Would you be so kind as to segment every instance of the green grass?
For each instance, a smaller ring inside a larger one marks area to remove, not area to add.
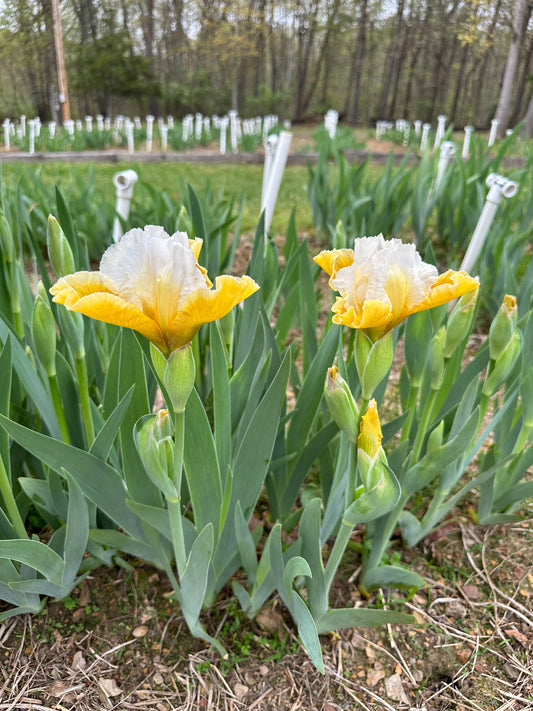
[[[165,191],[180,204],[182,199],[179,193],[180,179],[189,184],[200,193],[208,180],[214,193],[223,192],[226,197],[235,196],[237,204],[243,192],[245,200],[242,228],[242,233],[254,233],[257,224],[260,208],[263,167],[258,165],[204,165],[184,163],[78,163],[74,164],[59,162],[34,166],[11,162],[2,166],[2,182],[7,187],[14,187],[22,174],[38,174],[45,185],[52,186],[59,182],[68,204],[70,195],[79,194],[79,188],[74,176],[82,177],[94,170],[95,182],[95,198],[106,205],[115,205],[115,190],[112,180],[114,173],[133,167],[141,180],[158,190]],[[285,233],[293,207],[296,211],[297,230],[314,230],[312,215],[307,195],[307,171],[306,167],[294,166],[285,170],[272,225],[272,234]],[[135,192],[131,208],[135,210],[137,198]]]

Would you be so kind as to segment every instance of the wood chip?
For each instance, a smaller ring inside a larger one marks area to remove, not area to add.
[[[133,629],[132,634],[135,638],[139,638],[143,637],[148,633],[149,629],[146,625],[142,625]]]
[[[116,682],[113,678],[104,678],[100,677],[98,680],[98,686],[108,699],[119,695],[123,692],[118,686]]]
[[[375,686],[384,678],[385,678],[386,674],[384,670],[378,670],[370,669],[366,675],[366,679],[367,683],[371,688]]]
[[[409,704],[409,700],[405,692],[401,678],[398,674],[395,674],[385,679],[385,687],[387,696],[393,700],[398,701],[402,703]]]
[[[237,683],[233,689],[234,693],[237,698],[237,699],[242,700],[249,690],[249,687],[242,684]]]

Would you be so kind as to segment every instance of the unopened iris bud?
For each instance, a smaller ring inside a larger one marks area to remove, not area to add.
[[[515,364],[520,354],[522,340],[521,335],[519,330],[515,330],[512,335],[505,350],[501,353],[496,361],[491,361],[487,377],[484,383],[482,391],[484,395],[490,397],[502,386]]]
[[[60,330],[66,342],[70,348],[76,360],[80,360],[84,359],[86,354],[84,342],[84,326],[83,317],[81,313],[64,310],[63,309],[58,312],[58,321],[60,326]]]
[[[441,446],[442,442],[444,426],[444,420],[441,420],[438,426],[433,429],[428,438],[426,449],[426,453],[436,452]]]
[[[355,354],[355,362],[362,389],[362,395],[365,400],[369,400],[378,386],[387,375],[392,365],[393,357],[394,354],[392,332],[387,333],[382,337],[374,342],[361,330],[356,331],[354,354]]]
[[[376,402],[373,398],[369,403],[365,414],[361,417],[358,440],[358,467],[362,482],[366,490],[370,490],[378,484],[383,474],[383,465],[388,463],[382,445],[382,439],[383,437]]]
[[[433,390],[437,390],[441,387],[444,375],[444,347],[446,335],[444,327],[441,327],[433,337],[431,343],[429,357],[430,383]]]
[[[38,293],[34,305],[32,320],[32,329],[34,346],[38,358],[50,378],[56,376],[56,325],[46,292],[41,281],[38,286]]]
[[[533,429],[533,369],[531,366],[531,354],[533,350],[533,312],[530,313],[523,331],[524,340],[523,344],[521,370],[520,387],[520,393],[522,408],[522,415],[523,425],[527,428]]]
[[[194,357],[191,344],[175,350],[169,355],[168,360],[152,343],[150,347],[154,369],[164,386],[172,405],[174,413],[183,413],[193,388],[196,374]]]
[[[449,359],[458,346],[470,332],[474,317],[479,289],[477,288],[468,292],[461,297],[449,317],[446,329],[446,337],[444,347],[444,358]]]
[[[226,348],[228,367],[230,367],[232,362],[233,356],[234,329],[235,321],[235,310],[231,309],[226,315],[219,319],[219,323],[223,342]]]
[[[332,417],[341,430],[345,433],[354,444],[357,437],[359,412],[355,401],[347,383],[339,373],[337,368],[334,366],[329,368],[324,389],[324,393],[327,405]]]
[[[137,422],[134,429],[134,441],[140,457],[151,480],[162,492],[167,499],[175,502],[179,501],[179,496],[172,479],[174,460],[174,443],[172,437],[172,422],[167,410],[162,410],[154,415],[146,415]]]
[[[498,312],[491,325],[489,332],[489,351],[491,360],[497,361],[506,349],[516,328],[517,312],[517,306],[516,297],[510,295],[506,295]]]
[[[340,219],[337,223],[333,237],[333,245],[334,249],[342,249],[346,247],[347,243],[347,239],[345,230],[343,224]]]
[[[73,254],[69,243],[64,233],[55,217],[49,214],[47,232],[47,245],[48,253],[54,272],[58,278],[76,271]]]
[[[10,263],[14,260],[15,252],[15,244],[11,227],[3,211],[0,209],[0,247],[6,262]]]

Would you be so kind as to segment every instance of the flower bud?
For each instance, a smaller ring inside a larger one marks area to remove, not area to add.
[[[428,311],[424,311],[410,315],[405,324],[404,335],[404,345],[405,363],[411,386],[416,388],[420,387],[427,362],[428,355],[428,351],[431,341],[432,332],[431,322]]]
[[[347,383],[339,373],[337,368],[334,366],[328,369],[324,392],[326,402],[331,415],[336,423],[343,432],[347,435],[351,442],[355,443],[357,438],[359,412],[355,401]]]
[[[437,391],[441,387],[444,375],[444,347],[446,335],[445,328],[441,327],[433,337],[431,343],[429,357],[430,383],[432,389]]]
[[[15,246],[14,239],[11,227],[3,211],[0,208],[0,247],[6,261],[6,262],[10,263],[14,261],[15,251]]]
[[[134,441],[140,457],[150,478],[168,500],[175,502],[179,501],[179,496],[172,479],[174,460],[174,443],[172,439],[172,425],[168,410],[162,410],[154,415],[147,415],[139,419],[134,428]]]
[[[362,330],[356,330],[355,345],[354,351],[356,368],[360,380],[362,391],[362,395],[365,400],[369,400],[372,396],[375,390],[386,376],[391,368],[394,354],[392,332],[387,333],[382,337],[374,342]]]
[[[62,309],[58,311],[58,320],[61,333],[72,352],[76,360],[80,360],[84,359],[86,354],[84,340],[84,324],[82,314],[77,312]]]
[[[232,309],[218,321],[220,327],[222,339],[226,349],[228,368],[230,368],[232,363],[233,357],[234,330],[235,320],[235,310]]]
[[[378,484],[383,474],[383,464],[387,463],[386,457],[382,445],[382,433],[377,408],[376,402],[373,398],[369,403],[368,408],[361,418],[358,439],[358,468],[364,487],[368,491]]]
[[[491,361],[486,379],[484,383],[482,391],[483,395],[490,397],[501,387],[510,373],[520,354],[522,340],[521,335],[519,330],[515,330],[512,335],[505,350],[501,353],[496,361]]]
[[[467,292],[461,297],[449,317],[446,329],[446,337],[444,347],[444,358],[449,359],[453,353],[466,336],[470,333],[474,317],[479,288]]]
[[[35,300],[32,321],[32,329],[34,346],[38,358],[47,373],[48,377],[54,377],[56,374],[56,323],[42,282],[39,282],[38,289],[38,293]]]
[[[433,429],[428,438],[426,449],[426,453],[429,453],[437,451],[441,447],[444,427],[444,420],[441,420],[438,426]]]
[[[196,371],[194,358],[191,344],[175,350],[166,359],[152,343],[150,348],[154,369],[164,386],[172,405],[174,413],[183,413],[190,395],[194,386]]]
[[[499,310],[492,323],[489,332],[489,350],[491,360],[497,361],[506,349],[516,328],[517,310],[516,297],[508,295],[506,295]]]
[[[73,254],[69,243],[64,233],[55,217],[49,214],[47,233],[47,242],[48,254],[54,271],[57,277],[61,277],[75,272],[75,266]]]
[[[531,354],[533,350],[533,312],[530,311],[528,318],[524,327],[523,334],[524,339],[522,351],[521,376],[520,379],[520,393],[522,409],[522,415],[523,425],[527,428],[533,429],[533,369],[531,366]]]
[[[343,224],[341,220],[339,220],[336,225],[335,231],[333,237],[333,249],[341,249],[346,248],[347,243],[347,239],[345,230]]]

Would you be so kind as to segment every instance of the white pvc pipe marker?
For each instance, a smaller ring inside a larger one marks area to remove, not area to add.
[[[113,178],[113,182],[116,188],[116,205],[115,209],[116,215],[113,225],[113,238],[114,242],[118,242],[123,235],[122,226],[119,216],[125,221],[129,217],[130,205],[134,190],[134,186],[138,179],[137,173],[133,169],[129,169],[115,174]]]
[[[474,232],[460,268],[460,269],[469,273],[474,266],[478,258],[495,215],[503,197],[510,198],[514,196],[518,190],[518,184],[498,174],[492,173],[487,177],[486,181],[489,191],[486,198],[486,202],[480,216]]]
[[[436,183],[435,184],[435,189],[438,189],[444,177],[448,164],[454,157],[456,153],[456,148],[453,142],[445,141],[440,144],[440,153],[437,171]]]
[[[278,194],[292,139],[292,134],[283,130],[279,135],[279,137],[269,173],[268,185],[261,206],[261,212],[265,211],[265,235],[269,231]]]

